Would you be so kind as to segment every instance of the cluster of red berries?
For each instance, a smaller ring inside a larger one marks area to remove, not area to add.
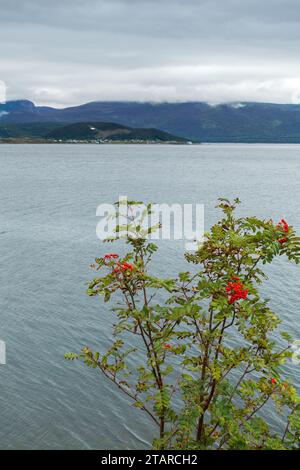
[[[277,228],[284,233],[288,233],[289,231],[289,226],[287,222],[283,219],[280,219],[282,220],[277,224]],[[282,237],[278,239],[278,242],[281,244],[285,243],[287,240],[287,238],[286,237]]]
[[[108,253],[110,254],[106,254],[104,257],[105,260],[115,259],[119,258],[119,255],[115,253]]]
[[[116,261],[118,262],[114,262],[112,272],[115,274],[119,274],[130,271],[129,272],[133,271],[134,268],[132,264],[125,262],[120,263],[122,262]],[[109,261],[118,259],[119,257],[119,255],[115,253],[109,253],[104,256],[104,260],[109,262]]]
[[[117,262],[119,263],[116,263],[116,267],[113,269],[113,273],[117,273],[118,274],[128,271],[130,272],[133,271],[133,265],[129,263],[125,262],[121,263]]]
[[[245,299],[246,299],[247,296],[249,292],[249,290],[245,288],[244,287],[240,279],[240,278],[234,276],[233,278],[233,282],[229,282],[226,287],[226,290],[229,296],[228,304],[233,304],[236,300]]]
[[[284,382],[280,384],[277,379],[273,377],[272,379],[271,377],[271,383],[274,387],[278,385],[282,385],[281,386],[283,390],[288,390],[289,388],[289,384],[285,382]]]
[[[291,390],[289,384],[286,382],[281,382],[276,378],[274,377],[270,379],[272,390],[273,393],[283,392],[290,392]]]
[[[281,219],[281,221],[277,224],[277,228],[281,229],[283,232],[288,233],[289,229],[289,226],[287,222],[283,219]]]

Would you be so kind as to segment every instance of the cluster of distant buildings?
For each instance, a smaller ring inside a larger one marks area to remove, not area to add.
[[[134,139],[122,140],[99,139],[86,140],[74,139],[51,139],[51,143],[57,143],[80,144],[174,144],[178,145],[186,144],[190,145],[194,144],[190,141],[186,142],[171,141],[151,140]]]

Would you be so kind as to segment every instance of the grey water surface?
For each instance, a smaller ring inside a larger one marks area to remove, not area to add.
[[[96,238],[96,209],[99,204],[115,202],[121,194],[130,198],[161,203],[205,203],[205,229],[217,220],[219,214],[215,207],[218,196],[233,198],[237,196],[243,201],[238,213],[279,220],[283,218],[300,230],[300,145],[231,145],[190,146],[152,145],[0,145],[0,339],[6,342],[8,364],[0,366],[0,448],[67,449],[132,449],[149,447],[153,431],[152,425],[142,412],[132,407],[124,396],[101,376],[79,363],[69,363],[64,360],[64,352],[79,350],[84,344],[101,351],[111,339],[112,314],[100,299],[86,297],[86,282],[94,276],[89,267],[95,256],[103,255],[107,248]],[[279,260],[268,269],[269,279],[263,289],[266,296],[271,298],[271,305],[280,314],[285,329],[300,340],[299,269],[285,260]],[[161,276],[186,268],[183,258],[185,247],[182,241],[163,241],[157,259]],[[300,385],[300,366],[289,362],[285,369],[294,382]],[[270,420],[276,424],[276,412],[270,408]]]

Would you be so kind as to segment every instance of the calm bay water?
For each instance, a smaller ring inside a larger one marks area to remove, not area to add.
[[[109,343],[112,317],[100,300],[85,296],[86,282],[94,276],[89,267],[95,256],[103,254],[105,249],[96,237],[96,208],[100,203],[117,201],[119,195],[127,195],[130,199],[170,203],[204,203],[206,230],[220,215],[215,208],[217,197],[240,197],[243,203],[238,212],[247,215],[252,214],[277,220],[284,217],[300,231],[300,145],[212,145],[192,146],[94,145],[0,145],[0,152],[0,338],[7,343],[7,364],[0,366],[0,448],[66,448],[131,449],[148,447],[152,432],[151,424],[141,412],[129,406],[127,400],[101,376],[79,363],[67,363],[62,356],[67,351],[78,351],[84,344],[100,350]],[[283,260],[278,260],[268,271],[270,278],[263,290],[283,319],[283,327],[300,340],[299,269]],[[159,258],[160,273],[175,272],[183,267],[184,242],[162,242]],[[287,372],[299,386],[300,382],[300,367],[291,362],[286,367]],[[269,410],[271,420],[276,424],[277,418],[274,410]]]

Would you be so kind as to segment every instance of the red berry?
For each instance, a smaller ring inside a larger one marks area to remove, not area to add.
[[[119,255],[115,253],[108,253],[110,254],[106,254],[104,257],[104,259],[115,259],[119,257]]]
[[[281,219],[281,221],[277,224],[277,228],[281,230],[286,233],[288,233],[289,230],[289,226],[287,222],[283,219]]]
[[[225,288],[229,296],[229,298],[228,302],[230,305],[236,301],[237,300],[242,299],[246,299],[247,296],[249,292],[249,290],[244,288],[243,284],[242,283],[238,277],[234,276],[233,277],[233,278],[235,282],[228,282],[227,286]]]

